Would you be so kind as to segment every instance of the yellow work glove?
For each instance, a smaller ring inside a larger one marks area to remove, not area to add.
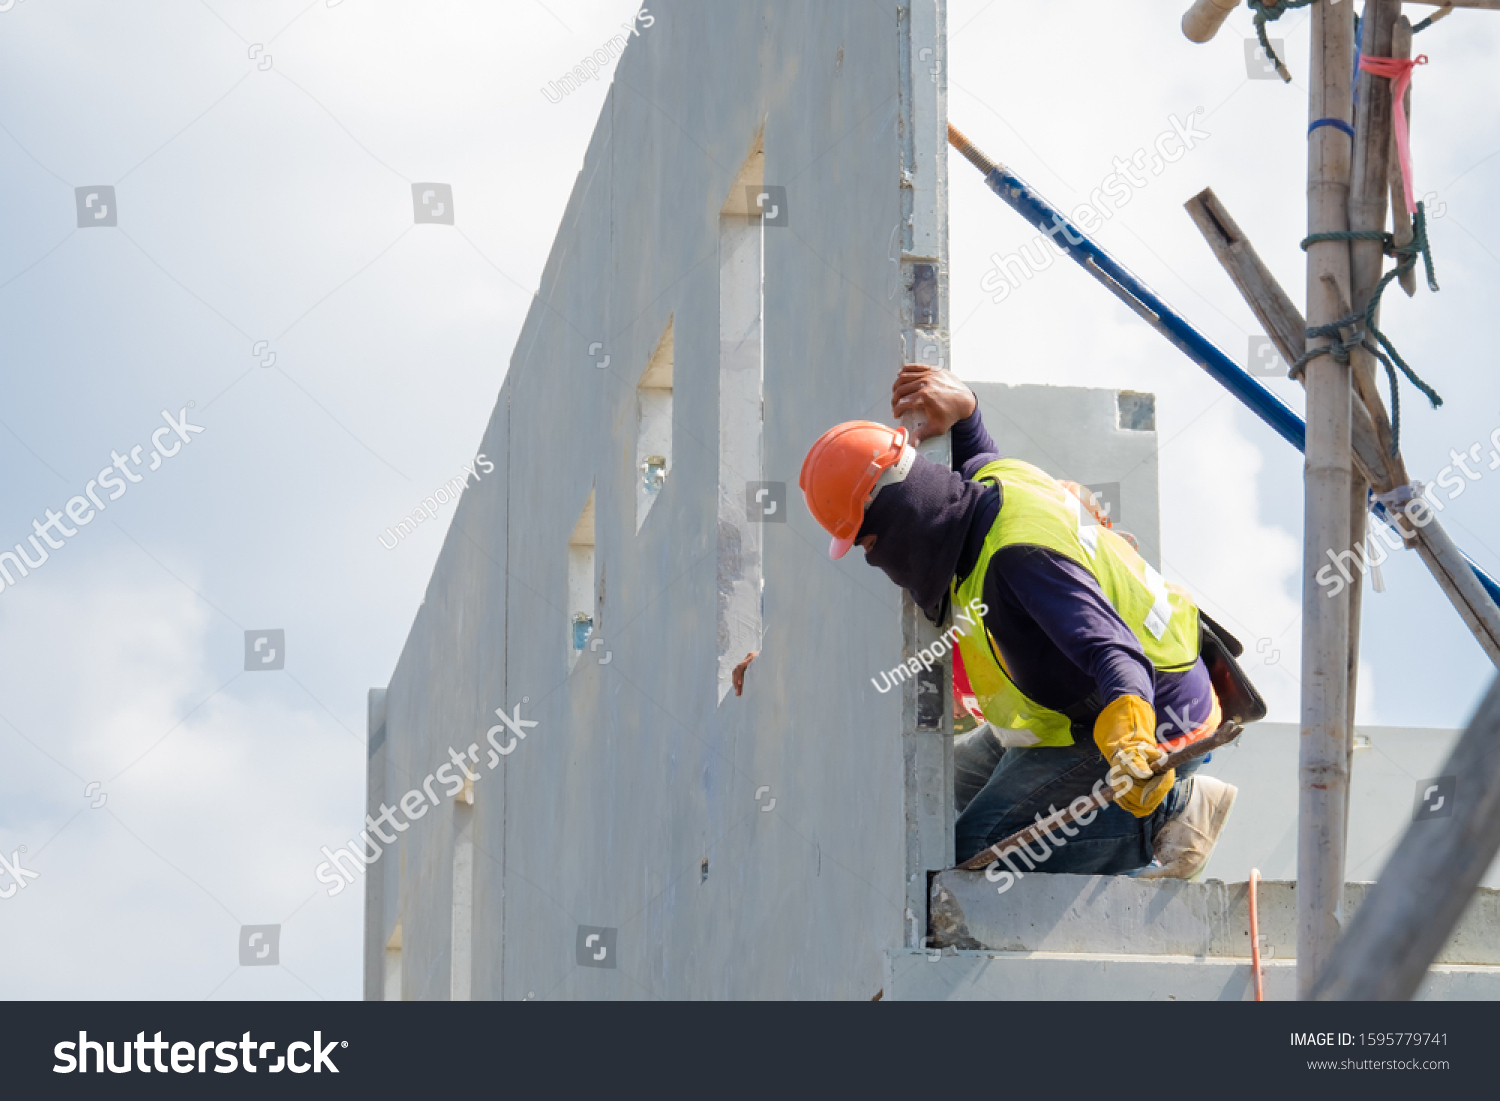
[[[1155,716],[1152,707],[1138,696],[1126,695],[1113,700],[1098,716],[1094,729],[1095,742],[1112,769],[1107,781],[1116,793],[1115,802],[1135,817],[1142,818],[1152,813],[1170,792],[1175,780],[1175,770],[1169,770],[1156,777],[1151,776],[1150,766],[1166,754],[1155,740]]]

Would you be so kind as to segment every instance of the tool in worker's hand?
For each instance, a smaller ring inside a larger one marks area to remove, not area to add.
[[[981,870],[998,860],[1004,850],[1026,844],[1041,837],[1050,830],[1070,823],[1085,815],[1108,806],[1115,798],[1114,790],[1106,785],[1100,794],[1081,797],[1085,806],[1076,800],[1058,813],[1031,825],[995,843],[959,865],[959,870]],[[1187,745],[1161,758],[1151,766],[1152,775],[1158,775],[1187,764],[1230,742],[1242,732],[1243,727],[1235,721],[1226,721],[1210,735]]]

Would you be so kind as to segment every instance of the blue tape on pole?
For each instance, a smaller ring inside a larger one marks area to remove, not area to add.
[[[1317,120],[1310,124],[1308,130],[1309,135],[1319,128],[1327,126],[1340,130],[1352,139],[1355,134],[1353,127],[1339,119],[1330,117]]]
[[[1500,605],[1500,585],[1473,561],[1467,553],[1460,551],[1476,577],[1488,593],[1493,601]]]

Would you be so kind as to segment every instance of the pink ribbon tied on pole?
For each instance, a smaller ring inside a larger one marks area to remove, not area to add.
[[[1411,83],[1415,65],[1429,63],[1426,54],[1410,60],[1362,55],[1359,59],[1360,69],[1392,81],[1393,124],[1408,215],[1416,213],[1410,154],[1409,126],[1404,107],[1404,97]]]

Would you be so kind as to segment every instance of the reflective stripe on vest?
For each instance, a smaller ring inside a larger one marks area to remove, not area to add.
[[[1199,655],[1198,610],[1184,591],[1167,583],[1124,539],[1101,525],[1084,522],[1084,508],[1080,499],[1038,468],[1018,460],[1000,460],[983,467],[973,480],[1003,485],[1003,505],[984,542],[978,562],[962,583],[951,586],[960,653],[980,708],[1004,745],[1068,746],[1074,743],[1069,718],[1030,699],[1012,682],[993,639],[977,614],[990,561],[1001,548],[1013,545],[1034,545],[1059,553],[1089,572],[1114,610],[1127,625],[1158,672],[1175,672],[1190,668]]]

